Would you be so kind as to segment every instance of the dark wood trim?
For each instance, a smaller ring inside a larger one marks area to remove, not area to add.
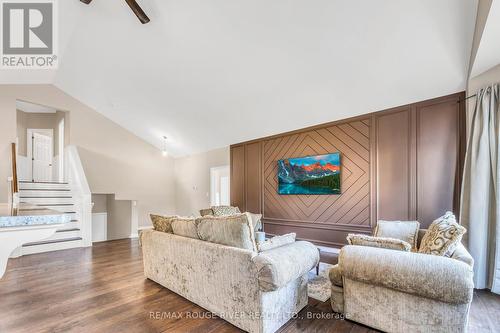
[[[20,192],[19,191],[18,184],[17,165],[17,158],[16,145],[15,143],[11,143],[11,148],[12,168],[12,194]]]
[[[401,109],[410,107],[416,105],[420,107],[421,106],[436,104],[436,102],[454,100],[458,102],[460,100],[459,96],[465,96],[465,92],[459,92],[447,95],[420,102],[408,104],[387,109],[375,111],[360,115],[328,122],[290,131],[264,137],[241,142],[230,145],[230,148],[236,147],[261,141],[264,141],[290,135],[297,134],[333,126],[361,120],[368,119],[372,116],[375,116],[383,114],[387,114],[390,112],[396,112]]]

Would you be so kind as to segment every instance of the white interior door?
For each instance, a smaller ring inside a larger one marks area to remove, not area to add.
[[[47,135],[35,132],[34,131],[32,138],[32,161],[33,177],[33,181],[38,182],[45,182],[52,181],[52,169],[53,147],[53,138]]]

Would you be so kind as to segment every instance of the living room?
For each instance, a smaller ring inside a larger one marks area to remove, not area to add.
[[[294,2],[204,1],[1,0],[2,40],[0,75],[0,280],[0,332],[500,332],[500,197],[497,193],[500,97],[500,0],[330,1]]]

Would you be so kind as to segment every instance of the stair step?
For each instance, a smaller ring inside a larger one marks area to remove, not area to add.
[[[70,190],[69,184],[65,183],[36,183],[26,182],[24,183],[20,183],[20,190],[32,190],[36,189],[51,190]]]
[[[25,183],[34,184],[66,184],[67,186],[68,182],[63,182],[49,181],[43,182],[45,181],[37,181],[37,182],[26,180],[22,180],[18,182],[20,183],[27,184]]]
[[[80,231],[80,229],[78,228],[66,228],[64,229],[60,229],[55,232],[58,233],[63,233],[67,232]]]
[[[26,255],[38,253],[54,251],[63,250],[81,247],[83,246],[83,241],[81,237],[73,237],[75,238],[53,241],[48,241],[36,242],[40,244],[32,244],[28,246],[22,246],[21,251],[22,255]]]
[[[64,225],[64,226],[59,229],[61,230],[67,230],[76,229],[80,229],[81,226],[79,221],[75,220],[72,221],[65,224]]]
[[[23,245],[23,247],[27,247],[39,245],[44,245],[57,243],[66,242],[76,241],[80,241],[83,239],[80,237],[73,237],[71,238],[67,238],[50,240],[46,240],[35,242],[27,243]]]
[[[24,189],[20,188],[19,191],[20,193],[32,195],[37,195],[42,192],[42,193],[47,192],[55,193],[56,195],[62,193],[72,191],[68,188],[59,189],[57,188],[54,189],[40,188]]]
[[[65,205],[71,205],[74,203],[74,199],[71,197],[32,197],[20,196],[20,201],[23,202],[34,204],[42,206]]]

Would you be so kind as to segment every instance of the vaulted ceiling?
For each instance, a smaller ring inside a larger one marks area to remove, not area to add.
[[[152,144],[161,147],[163,134],[169,137],[169,151],[176,156],[204,151],[242,141],[452,93],[465,89],[476,13],[477,1],[465,0],[375,0],[273,0],[142,0],[138,2],[151,19],[151,23],[142,26],[123,0],[95,0],[88,6],[76,0],[59,1],[60,25],[60,63],[59,70],[16,73],[0,71],[0,83],[52,83]]]

